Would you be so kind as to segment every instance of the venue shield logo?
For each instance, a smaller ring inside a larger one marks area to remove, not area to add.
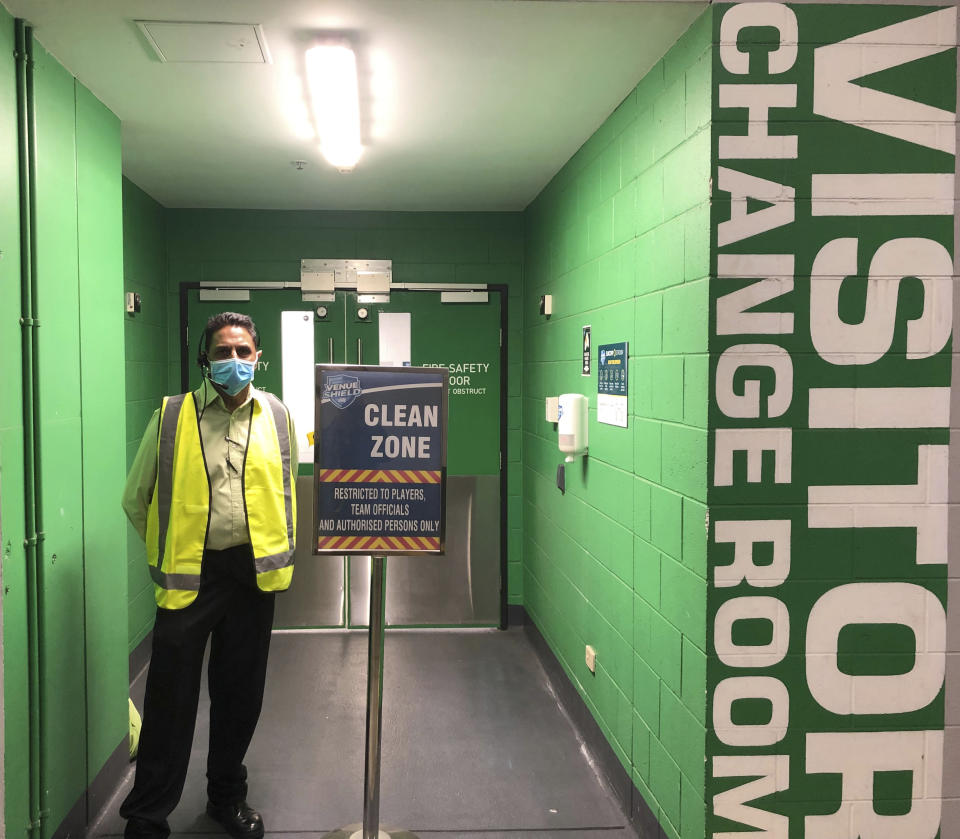
[[[325,377],[322,395],[322,400],[329,400],[336,408],[343,409],[349,407],[362,392],[358,377],[344,374],[336,374]]]

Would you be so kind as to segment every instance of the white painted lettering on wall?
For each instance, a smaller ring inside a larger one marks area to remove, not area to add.
[[[909,66],[955,48],[957,11],[847,5],[840,35],[828,24],[837,7],[760,2],[721,7],[714,75],[716,277],[713,283],[710,501],[711,543],[708,688],[712,727],[708,734],[708,834],[715,839],[755,836],[771,839],[934,839],[940,829],[943,756],[942,703],[945,677],[949,390],[949,344],[953,327],[953,267],[954,161],[956,124],[954,110],[934,106],[921,89],[932,65]],[[851,668],[851,637],[913,638],[900,669]],[[882,540],[888,532],[891,546],[878,580],[856,570],[853,545],[858,539]],[[879,772],[901,776],[896,815],[877,803]],[[829,572],[810,573],[810,544],[839,558]],[[905,69],[913,85],[864,84],[864,77]],[[839,153],[836,137],[884,150],[880,155]],[[882,444],[873,463],[844,455]],[[826,796],[809,797],[811,786],[832,775]],[[814,800],[816,807],[804,812],[795,803]],[[752,717],[738,708],[765,707]],[[937,80],[952,90],[956,79]]]
[[[474,362],[452,362],[448,363],[426,362],[420,365],[426,367],[446,367],[449,371],[449,385],[451,395],[462,395],[481,396],[487,394],[486,377],[490,368],[490,363],[473,361]]]

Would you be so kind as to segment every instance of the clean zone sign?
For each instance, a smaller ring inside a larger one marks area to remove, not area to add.
[[[880,5],[749,3],[715,7],[711,323],[710,549],[706,792],[709,836],[781,839],[934,839],[940,832],[943,753],[955,148],[956,8]]]
[[[447,395],[447,370],[406,367],[398,368],[317,365],[316,511],[316,553],[401,555],[444,552],[444,534]]]

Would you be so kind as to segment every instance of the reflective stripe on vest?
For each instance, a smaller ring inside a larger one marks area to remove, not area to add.
[[[148,511],[146,542],[149,566],[158,606],[168,609],[183,608],[193,602],[199,589],[201,565],[209,518],[210,490],[200,437],[196,404],[192,393],[164,398],[161,410],[157,444],[157,477],[153,496]]]
[[[273,394],[262,392],[273,416],[274,426],[280,451],[283,482],[284,513],[285,517],[287,542],[286,551],[257,557],[255,549],[255,566],[258,574],[266,574],[292,565],[295,546],[295,526],[296,514],[291,455],[288,420],[286,409]],[[248,525],[250,520],[248,510]]]
[[[185,398],[185,394],[168,398],[161,416],[158,434],[158,457],[157,478],[158,546],[157,557],[163,557],[165,553],[167,532],[168,531],[172,496],[172,482],[176,432],[180,414]]]
[[[165,590],[198,591],[200,586],[201,579],[200,575],[178,574],[166,574],[155,567],[151,565],[150,570],[151,578],[155,584]]]

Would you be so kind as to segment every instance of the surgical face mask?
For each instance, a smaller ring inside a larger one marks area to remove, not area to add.
[[[224,390],[229,396],[235,396],[254,379],[254,375],[256,362],[246,361],[236,358],[232,358],[224,360],[210,361],[210,379]]]

